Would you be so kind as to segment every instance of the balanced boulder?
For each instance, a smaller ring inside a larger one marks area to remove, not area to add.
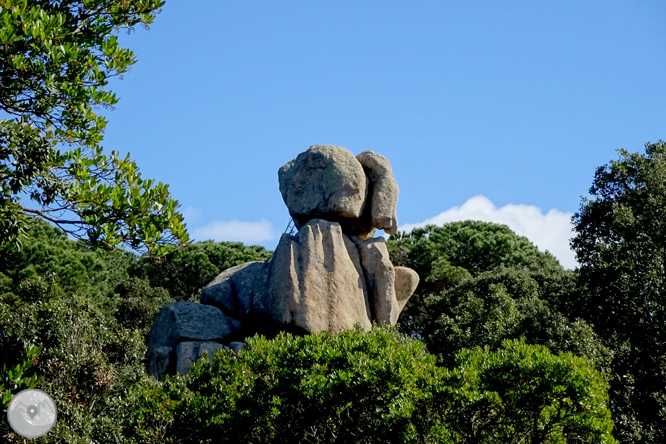
[[[311,147],[283,166],[278,172],[280,191],[290,214],[299,228],[312,218],[320,218],[330,220],[355,219],[361,216],[368,188],[366,175],[361,165],[351,152],[341,147],[329,145],[320,145]]]

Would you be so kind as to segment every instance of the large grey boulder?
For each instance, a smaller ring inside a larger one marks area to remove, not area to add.
[[[148,348],[156,348],[160,346],[171,346],[184,341],[209,341],[213,340],[222,342],[240,329],[240,322],[227,316],[218,308],[193,302],[174,302],[164,307],[153,322]]]
[[[188,375],[190,372],[192,364],[202,357],[203,353],[206,352],[209,360],[212,364],[215,354],[220,350],[229,349],[218,342],[207,342],[181,342],[176,349],[176,372],[183,375]]]
[[[361,262],[367,281],[371,309],[374,321],[381,325],[395,325],[401,310],[396,298],[395,287],[395,273],[393,264],[391,263],[385,239],[381,237],[366,240],[354,238],[360,252]]]
[[[200,297],[201,303],[215,306],[229,313],[234,313],[237,317],[244,318],[251,314],[254,299],[263,298],[267,291],[267,282],[268,270],[267,263],[255,261],[243,264],[224,270],[202,289]]]
[[[170,363],[175,356],[173,348],[168,346],[160,346],[147,349],[148,373],[159,380],[163,379],[165,374],[169,371]]]
[[[346,329],[353,329],[356,323],[366,330],[371,328],[368,294],[358,251],[355,245],[343,232],[339,223],[316,219],[306,223],[294,237],[284,233],[269,263],[268,296],[262,300],[255,300],[255,311],[273,319],[282,324],[294,325],[306,332],[328,331],[336,333]]]
[[[369,208],[370,224],[371,227],[384,230],[387,234],[393,234],[397,233],[398,225],[396,213],[396,207],[398,198],[399,190],[397,183],[394,178],[389,161],[383,156],[369,150],[361,153],[356,157],[361,164],[372,185],[369,197],[370,209]]]
[[[182,342],[197,342],[212,341],[222,343],[228,343],[236,339],[237,334],[241,327],[240,322],[227,316],[218,308],[193,302],[177,302],[166,305],[154,320],[148,345],[148,368],[152,375],[161,380],[165,373],[171,373],[175,371],[176,357],[176,347]]]
[[[361,216],[368,188],[364,169],[351,152],[344,148],[331,145],[319,145],[311,147],[283,166],[278,172],[280,191],[290,214],[299,228],[312,218],[320,218],[331,220],[355,219]]]

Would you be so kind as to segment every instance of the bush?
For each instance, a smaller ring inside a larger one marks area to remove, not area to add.
[[[587,323],[581,320],[572,321],[554,309],[544,294],[548,285],[530,270],[523,270],[499,268],[482,274],[438,295],[427,298],[426,309],[431,315],[424,319],[423,338],[430,352],[437,354],[443,365],[453,365],[456,354],[460,349],[481,346],[489,346],[493,349],[498,349],[504,340],[524,338],[528,343],[544,345],[554,352],[565,351],[590,358],[602,369],[609,368],[612,355]]]
[[[551,254],[542,252],[525,237],[519,236],[506,226],[482,221],[449,222],[441,226],[429,225],[422,228],[415,228],[409,233],[400,233],[393,235],[387,243],[393,264],[397,266],[406,266],[416,270],[420,277],[419,285],[400,316],[399,323],[401,331],[422,340],[423,327],[433,315],[432,309],[425,304],[429,298],[451,290],[478,276],[502,269],[528,270],[534,274],[542,276],[545,283],[556,284],[548,287],[549,292],[545,296],[562,291],[573,279],[572,272],[564,270]]]
[[[315,443],[379,443],[438,442],[437,421],[430,420],[430,388],[434,386],[439,370],[421,344],[390,330],[375,330],[370,333],[348,331],[336,336],[324,332],[298,338],[284,333],[270,341],[258,336],[248,340],[248,348],[235,357],[229,352],[218,352],[212,365],[201,359],[188,378],[168,378],[163,384],[145,383],[140,394],[134,397],[142,402],[132,425],[136,438],[143,442],[251,442],[274,443],[310,442]]]
[[[589,360],[566,353],[554,355],[546,347],[529,345],[517,340],[507,340],[498,351],[491,351],[488,347],[463,350],[456,355],[456,366],[444,374],[442,396],[446,398],[446,423],[454,442],[497,443],[617,443],[612,435],[613,424],[608,406],[607,382]]]
[[[134,403],[131,408],[136,414],[125,418],[126,435],[140,442],[159,442],[348,443],[557,443],[570,442],[593,443],[615,443],[611,433],[613,425],[607,405],[606,382],[590,361],[567,353],[554,355],[546,347],[529,345],[519,341],[505,341],[500,349],[478,348],[460,351],[452,370],[436,367],[433,355],[427,354],[422,344],[391,329],[376,329],[371,332],[347,331],[337,336],[321,333],[300,337],[282,334],[272,341],[259,337],[248,340],[248,348],[236,357],[230,352],[218,352],[212,365],[206,360],[198,361],[189,377],[168,378],[162,383],[145,379],[127,399]]]

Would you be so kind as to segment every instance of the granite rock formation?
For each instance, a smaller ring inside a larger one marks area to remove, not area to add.
[[[269,262],[251,262],[227,269],[202,289],[200,303],[178,302],[165,306],[154,321],[148,348],[148,371],[159,379],[174,373],[188,374],[191,364],[207,351],[209,359],[220,349],[239,354],[244,347],[243,338],[259,333],[271,337],[282,331],[304,334],[320,331],[338,332],[358,326],[367,330],[374,324],[393,325],[420,281],[417,273],[409,268],[392,266],[384,237],[374,237],[377,228],[393,235],[397,230],[396,206],[399,192],[388,159],[370,150],[355,156],[346,149],[331,145],[313,146],[282,167],[278,173],[280,190],[298,232],[294,235],[284,232]]]
[[[337,333],[345,329],[352,329],[357,323],[367,330],[371,328],[371,320],[367,288],[362,268],[360,255],[354,243],[343,233],[339,223],[318,219],[312,219],[301,228],[295,237],[284,233],[269,263],[269,282],[266,297],[257,304],[257,311],[265,313],[283,324],[291,324],[307,332],[326,331]]]

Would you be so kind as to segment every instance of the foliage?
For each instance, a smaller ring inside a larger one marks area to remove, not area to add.
[[[168,379],[161,385],[147,384],[141,396],[141,407],[134,418],[133,428],[142,442],[258,442],[266,443],[299,442],[325,443],[329,442],[374,443],[436,442],[436,422],[428,421],[429,388],[433,386],[438,370],[434,362],[419,343],[387,330],[376,330],[370,333],[348,331],[336,336],[324,332],[298,338],[284,333],[270,341],[258,336],[248,340],[248,348],[235,357],[229,352],[217,353],[213,365],[201,359],[188,378],[177,377]]]
[[[114,315],[119,324],[130,329],[136,329],[142,333],[147,342],[153,322],[160,310],[166,305],[174,301],[166,289],[159,287],[151,287],[149,280],[134,277],[130,277],[127,282],[121,282],[115,289],[116,296],[115,301],[115,311]]]
[[[142,178],[135,163],[115,151],[107,157],[100,146],[106,120],[94,111],[101,107],[112,107],[118,99],[107,87],[110,78],[123,74],[135,61],[133,53],[120,46],[114,31],[152,22],[163,0],[64,1],[54,2],[18,0],[3,0],[0,4],[0,108],[9,119],[0,120],[0,243],[18,242],[25,232],[26,214],[36,215],[54,223],[67,232],[95,244],[110,246],[124,244],[134,248],[145,247],[159,256],[168,243],[188,241],[182,216],[176,212],[178,202],[170,198],[167,185]],[[27,194],[40,208],[28,208],[20,203]]]
[[[611,354],[586,322],[579,320],[571,321],[552,307],[546,300],[553,288],[567,284],[557,280],[563,275],[539,275],[527,269],[499,268],[479,275],[449,290],[426,299],[426,309],[432,315],[425,319],[423,327],[424,341],[431,352],[436,354],[445,365],[451,365],[459,349],[481,346],[499,347],[505,339],[524,338],[528,343],[545,345],[553,351],[567,351],[590,358],[602,368],[607,368],[610,362]]]
[[[9,366],[5,363],[0,371],[0,403],[5,410],[11,401],[13,392],[31,388],[35,388],[39,381],[37,375],[31,373],[29,369],[37,364],[37,357],[40,351],[39,347],[32,345],[28,345],[25,349],[24,354],[18,363],[13,366]]]
[[[604,443],[616,443],[611,433],[613,425],[607,405],[606,381],[595,369],[594,365],[584,358],[576,357],[569,353],[554,355],[546,347],[529,345],[517,340],[503,341],[501,348],[493,352],[488,347],[462,350],[456,355],[456,366],[445,373],[443,393],[449,401],[446,420],[455,442],[466,443],[563,443],[567,442]]]
[[[184,248],[170,248],[164,257],[158,259],[148,256],[143,256],[139,262],[132,268],[132,274],[138,277],[145,278],[155,287],[162,287],[168,291],[174,300],[187,300],[198,299],[200,290],[216,276],[226,269],[251,261],[267,261],[273,253],[260,246],[246,246],[239,242],[221,242],[205,241],[195,243]]]
[[[580,277],[581,297],[574,309],[592,323],[597,331],[615,352],[611,385],[611,405],[618,429],[617,435],[622,441],[653,443],[666,441],[666,374],[664,364],[666,354],[666,144],[661,141],[646,145],[644,154],[619,150],[620,158],[597,169],[589,197],[583,200],[580,210],[573,218],[577,233],[572,243],[580,264]]]
[[[421,279],[417,289],[400,317],[401,330],[417,338],[421,337],[421,328],[431,314],[425,307],[425,302],[429,297],[451,289],[476,276],[502,267],[535,270],[546,273],[562,272],[562,268],[554,257],[549,253],[541,253],[527,238],[517,235],[506,226],[492,223],[477,221],[466,221],[448,223],[440,227],[433,225],[414,229],[409,233],[399,233],[391,237],[388,243],[391,259],[394,265],[410,267],[418,273]]]
[[[43,349],[34,370],[41,380],[37,387],[49,393],[55,401],[59,412],[59,419],[49,439],[62,442],[65,431],[73,436],[84,436],[92,418],[103,415],[108,398],[115,395],[126,386],[137,380],[144,372],[142,362],[145,351],[144,339],[140,331],[120,325],[98,298],[93,298],[81,293],[67,293],[57,284],[56,279],[45,279],[38,276],[28,278],[33,284],[10,305],[5,303],[0,304],[2,315],[0,321],[2,358],[11,360],[26,342],[37,344]],[[1,425],[0,435],[6,430],[6,425]]]
[[[11,244],[0,246],[0,379],[2,396],[8,398],[21,389],[34,386],[52,394],[59,411],[59,420],[53,430],[40,440],[44,442],[83,442],[87,440],[124,442],[120,419],[129,412],[122,410],[113,410],[114,402],[124,398],[131,387],[145,377],[145,344],[153,321],[159,310],[173,299],[167,290],[169,283],[159,281],[159,276],[175,275],[184,276],[188,273],[171,262],[168,273],[159,269],[160,263],[147,255],[140,260],[134,254],[117,250],[100,250],[71,240],[60,230],[39,219],[28,217],[27,234],[21,249]],[[260,248],[208,243],[204,249],[219,253],[211,259],[222,268],[241,260],[246,252],[264,251]],[[0,435],[11,442],[24,442],[11,434],[5,422],[0,428]],[[140,275],[147,267],[152,271],[153,282]],[[190,254],[184,250],[169,252],[169,257]],[[42,349],[37,360],[33,351],[38,347]],[[198,252],[198,242],[189,247]]]
[[[606,382],[590,361],[569,354],[553,355],[543,346],[531,346],[518,341],[505,341],[500,351],[480,348],[460,351],[453,369],[440,369],[419,342],[388,329],[376,329],[371,332],[349,331],[336,336],[324,332],[298,338],[284,333],[271,341],[254,337],[237,357],[223,350],[217,354],[212,365],[205,358],[195,365],[189,377],[168,378],[165,382],[146,381],[128,398],[140,405],[128,422],[133,438],[141,442],[251,442],[258,443],[315,442],[383,443],[387,442],[488,443],[554,443],[565,442],[614,443],[610,413],[607,407]]]
[[[108,251],[90,248],[84,244],[72,241],[60,230],[37,218],[29,217],[26,224],[27,236],[20,249],[12,245],[0,246],[0,272],[4,278],[5,285],[0,287],[0,293],[21,292],[26,284],[25,280],[31,277],[40,276],[44,278],[48,276],[57,277],[58,283],[65,291],[72,292],[76,290],[100,297],[112,291],[115,286],[128,280],[128,269],[136,260],[136,256],[130,253],[117,250]],[[12,297],[8,293],[5,298]]]
[[[550,252],[542,253],[524,237],[518,236],[506,226],[480,221],[446,223],[441,227],[431,225],[392,237],[388,242],[393,264],[408,266],[419,273],[421,281],[415,293],[410,299],[399,320],[402,331],[424,341],[430,352],[437,354],[442,365],[452,365],[458,350],[480,346],[499,347],[505,339],[525,338],[528,343],[546,345],[554,351],[568,351],[590,358],[603,370],[609,365],[611,354],[586,322],[573,315],[569,317],[559,312],[577,299],[576,272],[563,269]]]

